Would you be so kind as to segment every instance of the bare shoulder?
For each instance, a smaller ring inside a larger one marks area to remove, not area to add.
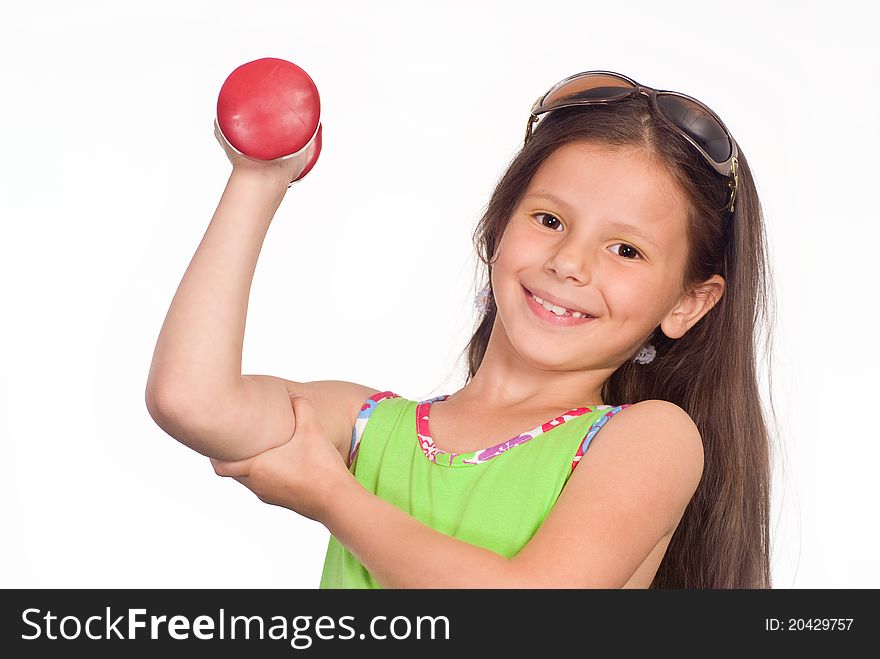
[[[614,444],[618,451],[651,456],[679,474],[682,487],[689,492],[688,497],[694,492],[702,476],[704,461],[703,441],[699,429],[687,411],[674,403],[658,399],[650,399],[633,404],[618,412],[614,421],[603,428],[605,446]]]
[[[650,399],[619,409],[595,435],[550,512],[534,536],[513,560],[512,581],[525,587],[617,588],[650,583],[665,552],[669,539],[675,530],[702,477],[703,459],[702,439],[695,423],[681,407],[666,401]]]
[[[700,438],[699,430],[692,418],[684,409],[674,403],[665,400],[655,399],[649,399],[630,405],[627,409],[629,418],[638,418],[640,422],[651,422],[658,423],[675,431],[688,432],[691,438]]]
[[[311,400],[331,437],[347,464],[351,438],[358,415],[364,402],[371,396],[382,391],[359,383],[340,380],[323,380],[302,382],[266,375],[244,375],[243,377],[259,380],[282,382],[290,394],[299,394]]]
[[[680,449],[700,456],[700,465],[702,469],[703,449],[702,438],[699,429],[687,411],[674,403],[658,399],[649,399],[631,405],[619,413],[618,430],[627,430],[619,426],[629,426],[629,429],[638,429],[641,434],[649,434],[659,439],[666,444],[673,443]]]

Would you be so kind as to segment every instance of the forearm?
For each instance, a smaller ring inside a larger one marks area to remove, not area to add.
[[[239,393],[242,386],[241,361],[249,293],[261,248],[272,219],[286,192],[286,186],[274,178],[256,173],[233,170],[210,224],[175,293],[157,341],[149,373],[147,391],[163,401],[166,406],[180,405],[188,409],[202,410],[207,417],[223,409],[226,403]]]
[[[383,588],[518,588],[511,561],[497,553],[456,539],[433,529],[362,487],[352,475],[336,491],[321,522],[360,562]]]

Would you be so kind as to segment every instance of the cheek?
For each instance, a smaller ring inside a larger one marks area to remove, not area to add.
[[[520,226],[509,226],[497,244],[495,250],[495,255],[499,261],[504,261],[508,267],[514,269],[529,262],[533,262],[536,256],[536,250],[540,247],[534,243],[534,236]]]
[[[492,259],[493,271],[504,272],[508,272],[515,271],[523,259],[522,257],[526,252],[523,245],[517,242],[516,237],[507,234],[497,243]]]
[[[639,323],[648,321],[655,316],[659,315],[662,303],[666,296],[666,291],[658,288],[655,283],[637,278],[628,279],[612,278],[605,288],[605,295],[612,317],[629,320]]]

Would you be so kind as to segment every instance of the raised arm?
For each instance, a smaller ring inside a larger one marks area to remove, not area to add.
[[[289,172],[244,163],[234,167],[211,222],[171,302],[155,348],[145,393],[148,411],[160,427],[186,445],[204,455],[224,460],[242,459],[286,442],[294,431],[294,421],[287,389],[282,381],[267,379],[246,381],[241,372],[242,351],[249,294],[257,262],[268,228],[287,190]],[[250,425],[254,418],[260,418],[259,427]]]

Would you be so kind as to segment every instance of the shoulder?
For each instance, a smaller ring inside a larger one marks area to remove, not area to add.
[[[698,427],[688,413],[682,408],[674,403],[659,399],[649,399],[627,406],[620,414],[621,418],[629,419],[628,423],[643,424],[657,424],[657,430],[672,430],[676,435],[686,434],[691,440],[698,439],[702,444]]]
[[[650,462],[667,473],[671,483],[676,483],[685,499],[690,499],[701,479],[704,465],[704,452],[702,438],[698,427],[689,414],[681,407],[671,402],[658,399],[650,399],[629,405],[617,412],[612,422],[607,424],[597,436],[599,440],[591,450],[596,452],[577,471],[591,463],[610,464],[614,462],[615,457],[636,464]]]
[[[621,436],[624,445],[633,449],[644,450],[661,454],[667,453],[679,460],[686,460],[692,470],[698,473],[697,481],[703,469],[704,455],[702,437],[698,427],[689,414],[682,408],[674,403],[659,399],[648,399],[628,406],[619,412],[615,423],[608,424],[607,433]]]
[[[513,560],[515,581],[533,587],[589,587],[622,588],[660,543],[674,532],[702,477],[703,463],[702,439],[695,423],[682,408],[666,401],[652,399],[618,408],[602,427],[566,483],[552,509],[534,536]]]

